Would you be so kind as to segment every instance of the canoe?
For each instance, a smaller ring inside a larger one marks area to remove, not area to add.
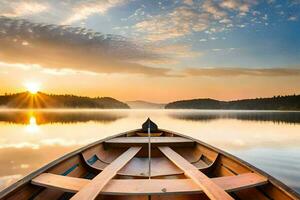
[[[112,136],[95,142],[68,154],[48,164],[7,188],[0,193],[0,199],[28,199],[32,200],[41,199],[61,200],[68,199],[76,200],[81,199],[85,200],[98,199],[162,200],[167,199],[181,200],[188,199],[209,199],[216,200],[243,199],[267,200],[300,199],[299,194],[279,181],[264,172],[237,158],[225,152],[193,138],[171,131],[152,127],[152,121],[148,120],[144,123],[143,128],[129,131]],[[148,131],[145,124],[149,124]]]

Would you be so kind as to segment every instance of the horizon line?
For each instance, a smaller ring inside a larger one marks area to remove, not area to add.
[[[48,95],[66,95],[79,97],[96,98],[111,98],[127,103],[127,102],[138,101],[143,101],[148,103],[159,104],[166,104],[179,101],[185,101],[203,99],[208,99],[226,102],[237,101],[245,100],[258,99],[270,98],[279,97],[295,96],[299,96],[300,94],[295,94],[297,93],[285,95],[276,95],[264,97],[259,97],[245,98],[237,99],[223,100],[214,98],[206,97],[197,97],[186,99],[179,99],[171,101],[166,102],[164,103],[160,102],[156,102],[145,100],[138,99],[130,100],[123,100],[110,96],[94,96],[82,95],[67,93],[63,94],[57,93],[48,93],[41,91],[37,91],[37,93],[35,94],[30,94],[32,95],[36,95],[39,93],[45,94]],[[24,93],[29,93],[31,92],[27,90],[22,92],[17,92],[11,93],[5,92],[1,94],[0,95],[1,96],[6,96],[19,94]]]

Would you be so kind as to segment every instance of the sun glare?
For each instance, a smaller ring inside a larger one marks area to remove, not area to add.
[[[26,83],[25,86],[27,90],[28,91],[32,94],[36,94],[39,90],[40,88],[40,84],[39,83],[31,82],[30,83]]]
[[[29,122],[27,126],[26,127],[27,132],[31,133],[35,133],[39,131],[39,128],[37,124],[36,119],[34,116],[30,116]]]

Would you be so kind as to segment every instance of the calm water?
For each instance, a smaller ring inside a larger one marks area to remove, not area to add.
[[[10,111],[0,110],[0,190],[29,173],[37,169],[60,156],[89,143],[102,138],[131,129],[138,128],[148,116],[162,128],[173,130],[196,138],[229,152],[245,160],[272,175],[291,187],[300,192],[300,112],[265,112],[243,111],[200,111],[190,110],[186,111],[180,110],[127,110],[83,110],[79,111],[74,110],[64,111],[60,110],[36,111],[20,111],[16,110]]]

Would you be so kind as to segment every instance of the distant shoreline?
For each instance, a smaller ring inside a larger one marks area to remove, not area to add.
[[[124,109],[120,108],[1,108],[0,106],[0,112],[11,112],[15,111],[16,112],[21,111],[19,112],[25,111],[32,112],[36,111],[37,112],[41,111],[50,112],[97,112],[102,111],[100,112],[121,111],[127,112],[134,111],[163,111],[170,112],[174,111],[179,112],[193,112],[191,111],[200,112],[251,112],[300,112],[300,110],[253,110],[233,109],[167,109],[161,108],[163,109],[155,108],[154,109],[144,108],[145,109],[139,108]]]
[[[5,95],[0,96],[0,107],[10,108],[25,109],[51,109],[55,108],[55,109],[59,108],[66,109],[70,108],[71,109],[77,108],[84,109],[130,109],[130,107],[125,103],[113,98],[109,97],[97,97],[93,98],[71,95],[56,95],[39,92],[36,94],[32,94],[29,92],[25,92],[21,93]]]
[[[184,109],[189,110],[193,109],[206,111],[204,110],[245,111],[300,111],[300,95],[276,96],[269,98],[246,99],[230,101],[221,101],[207,98],[203,99],[193,99],[176,101],[165,104],[159,103],[154,103],[140,100],[123,102],[111,97],[89,97],[70,95],[62,95],[48,94],[40,92],[36,94],[32,94],[28,92],[24,92],[22,93],[0,95],[0,110],[13,110],[11,109],[20,110],[87,110],[91,111],[94,110],[117,109],[152,110],[168,110],[173,109],[177,110]]]
[[[278,96],[270,98],[265,98],[247,99],[231,101],[222,101],[211,99],[196,99],[177,101],[169,103],[165,106],[165,109],[199,109],[206,110],[204,109],[225,110],[281,110],[285,111],[290,110],[300,111],[300,95],[291,95],[289,96]]]

